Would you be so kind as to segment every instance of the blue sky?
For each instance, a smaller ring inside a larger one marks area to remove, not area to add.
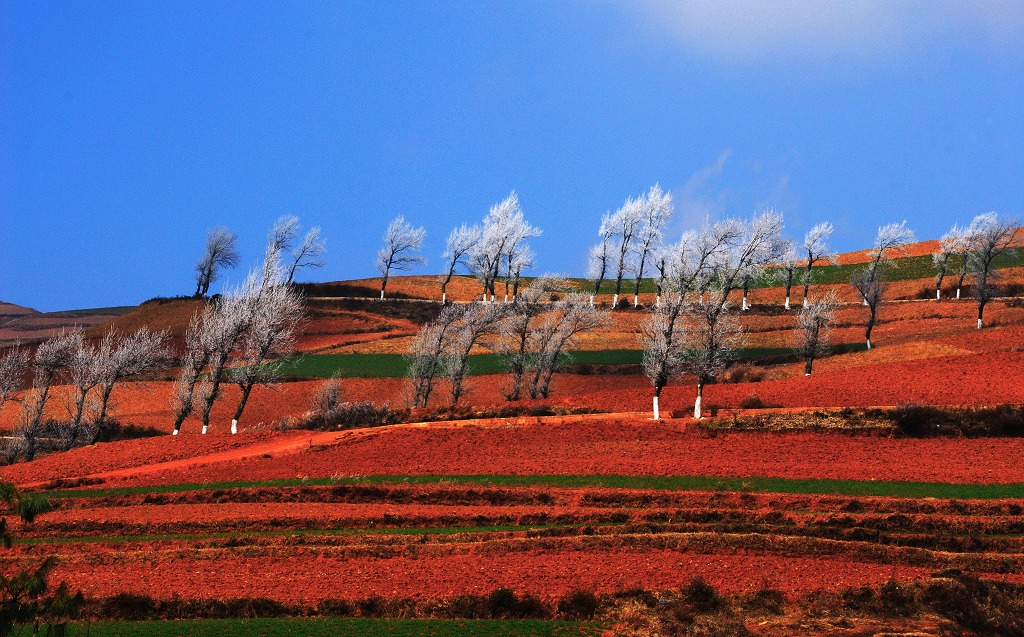
[[[455,224],[480,220],[490,205],[516,190],[528,219],[542,228],[536,272],[582,274],[601,214],[658,182],[677,199],[672,237],[707,216],[747,215],[769,205],[781,210],[794,237],[822,219],[835,223],[834,246],[844,251],[866,247],[879,224],[906,219],[922,238],[936,238],[952,224],[990,210],[1017,217],[1024,213],[1024,5],[1014,2],[803,2],[606,2],[244,2],[0,2],[0,299],[45,310],[129,304],[193,291],[192,272],[207,228],[223,224],[238,233],[244,265],[224,280],[237,283],[258,258],[272,221],[286,213],[321,227],[329,245],[325,268],[310,278],[328,280],[373,276],[373,257],[389,219],[398,214],[428,229],[425,273],[438,269],[444,238]]]

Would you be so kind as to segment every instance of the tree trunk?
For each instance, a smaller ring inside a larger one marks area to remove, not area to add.
[[[699,382],[698,382],[695,402],[694,409],[694,419],[702,419],[702,395],[704,384]]]
[[[941,300],[941,288],[936,287],[936,300]]]
[[[983,314],[985,305],[985,301],[981,300],[983,301],[979,301],[978,315],[977,322],[977,329],[981,329],[983,325]]]
[[[656,393],[653,397],[653,420],[660,420],[659,403],[659,397]]]
[[[787,293],[787,295],[785,298],[784,308],[787,310],[791,310],[790,303],[790,297]]]
[[[254,385],[252,381],[246,381],[244,385],[241,388],[241,397],[232,421],[232,434],[237,434],[237,424],[241,417],[249,397]]]
[[[613,299],[612,308],[615,309],[617,305],[619,295],[617,291],[613,296]]]
[[[805,364],[805,376],[810,376],[812,372],[813,361],[813,357],[807,357]]]

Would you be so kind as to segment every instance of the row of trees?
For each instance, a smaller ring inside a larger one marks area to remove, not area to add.
[[[515,402],[528,393],[531,398],[544,398],[549,395],[553,375],[568,351],[574,348],[579,336],[607,324],[608,313],[594,307],[584,295],[567,291],[566,281],[543,276],[506,304],[480,303],[461,305],[446,305],[437,319],[422,328],[413,343],[410,354],[411,402],[414,407],[426,407],[440,379],[447,380],[451,406],[457,405],[465,390],[467,367],[470,354],[475,347],[483,347],[500,355],[511,373],[502,391],[507,400]]]
[[[115,422],[110,418],[111,399],[115,386],[126,378],[137,376],[164,365],[168,358],[166,332],[153,332],[144,328],[126,335],[109,332],[98,343],[87,340],[81,331],[62,333],[40,343],[33,354],[19,346],[11,347],[0,361],[0,408],[9,401],[20,402],[21,410],[14,434],[7,448],[9,459],[21,457],[31,460],[42,446],[63,451],[77,444],[92,444],[102,437]],[[47,417],[47,406],[53,397],[52,387],[61,383],[69,383],[74,390],[66,404],[67,418]],[[31,375],[31,386],[24,392],[23,382],[27,375]]]

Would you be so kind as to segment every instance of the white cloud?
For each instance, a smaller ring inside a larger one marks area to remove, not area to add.
[[[720,185],[722,175],[732,153],[731,149],[726,149],[714,160],[693,173],[682,186],[672,190],[677,212],[677,224],[681,221],[681,226],[687,228],[698,227],[709,219],[715,219],[725,213],[730,197],[728,191],[723,190]]]
[[[807,58],[815,60],[838,57],[859,58],[896,55],[909,49],[933,48],[979,48],[997,52],[1020,51],[1024,44],[1024,4],[1019,0],[652,0],[635,0],[629,7],[655,29],[665,31],[686,48],[717,58],[738,61],[769,58]]]

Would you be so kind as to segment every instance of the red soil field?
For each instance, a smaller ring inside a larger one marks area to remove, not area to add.
[[[282,601],[314,604],[324,598],[363,598],[374,595],[389,597],[448,597],[467,593],[485,595],[500,587],[550,598],[581,588],[601,593],[639,585],[656,591],[682,586],[698,574],[723,591],[738,592],[756,589],[767,581],[792,596],[821,588],[836,590],[846,586],[881,583],[893,577],[904,581],[928,577],[929,569],[869,564],[832,557],[795,557],[690,553],[647,549],[530,551],[506,553],[473,551],[462,555],[395,557],[391,558],[361,557],[337,558],[315,552],[304,555],[300,548],[291,557],[219,557],[215,552],[205,559],[198,555],[181,559],[150,550],[116,557],[117,569],[96,568],[105,562],[102,555],[86,555],[81,559],[63,559],[53,574],[56,580],[66,579],[89,596],[108,596],[126,590],[161,598],[176,594],[186,598],[268,597]]]
[[[0,476],[18,483],[34,483],[52,476],[79,477],[112,469],[140,466],[140,471],[124,470],[113,485],[360,475],[417,474],[593,474],[751,476],[984,483],[1024,482],[1024,466],[1016,461],[1024,451],[1024,439],[904,439],[824,433],[727,433],[712,437],[677,420],[656,424],[650,421],[587,420],[576,423],[513,426],[499,421],[489,425],[460,425],[404,426],[318,435],[315,446],[301,449],[309,434],[281,434],[276,440],[290,444],[290,452],[264,457],[263,452],[216,463],[201,457],[183,466],[145,466],[126,450],[146,451],[145,462],[157,462],[163,453],[169,461],[189,454],[177,451],[181,446],[194,451],[196,443],[212,439],[196,435],[111,444],[80,450],[73,462],[60,463],[51,458],[2,468]]]

